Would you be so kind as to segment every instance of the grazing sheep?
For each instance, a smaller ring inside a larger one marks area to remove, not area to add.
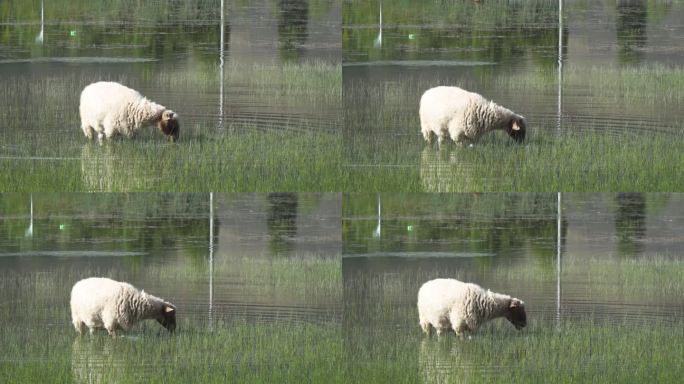
[[[138,129],[146,125],[157,124],[158,128],[172,141],[176,141],[179,136],[179,128],[178,115],[171,110],[144,97],[138,92],[115,82],[96,82],[85,87],[81,93],[80,106],[81,127],[87,139],[92,139],[96,131],[100,140],[104,134],[108,139],[117,134],[122,134],[129,138],[133,137]]]
[[[426,91],[421,98],[420,107],[421,132],[426,141],[431,143],[436,135],[440,145],[448,135],[455,143],[464,144],[468,141],[475,141],[483,134],[492,130],[504,130],[517,142],[523,142],[525,138],[526,124],[524,117],[485,99],[481,95],[467,91],[457,87],[439,86]]]
[[[154,296],[138,290],[130,284],[116,281],[106,278],[87,278],[76,283],[73,287],[71,293],[71,305],[72,321],[75,328],[80,334],[84,333],[87,326],[92,335],[95,329],[106,329],[110,336],[115,336],[116,329],[128,330],[139,321],[147,319],[155,319],[170,332],[176,328],[176,309],[174,305]]]
[[[434,279],[422,285],[418,293],[418,302],[419,322],[422,329],[427,334],[431,334],[431,327],[436,329],[438,335],[452,328],[458,336],[463,336],[466,331],[472,334],[476,332],[480,325],[489,320],[503,316],[519,330],[526,326],[526,315],[523,301],[509,296],[492,292],[472,283],[466,283],[453,279]]]

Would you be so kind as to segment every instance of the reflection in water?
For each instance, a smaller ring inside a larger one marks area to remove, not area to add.
[[[301,54],[301,47],[305,44],[308,37],[308,19],[309,9],[307,0],[279,0],[278,30],[279,48],[280,56],[283,61],[296,61]]]
[[[379,6],[379,29],[378,34],[375,39],[373,43],[374,48],[380,48],[382,45],[382,1],[380,1]]]
[[[642,57],[641,49],[647,46],[647,2],[640,0],[619,0],[616,5],[617,9],[617,18],[616,23],[617,41],[619,48],[619,57],[621,62],[632,64],[640,64]]]
[[[123,148],[116,143],[106,142],[100,145],[93,141],[84,143],[81,153],[81,167],[83,184],[85,189],[92,192],[104,192],[118,190],[153,190],[159,177],[140,167],[145,161],[143,156],[135,153],[130,153],[122,157],[120,152]]]
[[[31,208],[35,207],[35,212],[29,219],[14,220],[0,219],[0,253],[5,255],[54,257],[64,261],[67,257],[75,259],[81,258],[116,263],[124,259],[127,263],[139,265],[151,260],[162,261],[169,257],[168,252],[184,245],[188,239],[201,238],[206,245],[206,235],[209,231],[208,209],[206,205],[206,196],[199,194],[160,194],[152,197],[144,194],[93,194],[89,195],[73,194],[60,195],[46,194],[31,194]],[[181,257],[194,261],[201,260],[207,248],[199,244],[185,247]],[[0,202],[13,206],[26,207],[26,195],[0,196]],[[33,236],[17,238],[16,233],[23,233],[28,220]],[[217,218],[214,222],[214,233],[217,237],[220,223]]]
[[[269,207],[267,223],[270,239],[270,249],[273,254],[290,254],[294,246],[292,240],[297,235],[297,220],[298,198],[296,193],[271,193],[268,195]]]
[[[459,162],[457,158],[458,150],[471,150],[467,148],[457,148],[451,151],[450,144],[446,144],[446,148],[438,149],[427,144],[421,154],[420,171],[420,177],[423,191],[428,192],[451,192],[463,185],[470,185],[472,177],[466,164]],[[455,179],[459,180],[458,184],[453,183]]]
[[[646,199],[644,193],[619,193],[616,197],[617,211],[615,217],[615,228],[618,238],[617,248],[619,253],[626,256],[639,256],[643,251],[643,241],[646,236]]]
[[[125,370],[125,360],[116,351],[115,344],[121,342],[126,342],[126,338],[113,339],[108,337],[88,336],[75,337],[72,347],[71,362],[74,383],[81,383],[93,384],[106,383],[114,383],[124,379],[123,374]]]
[[[457,341],[449,337],[433,338],[424,337],[420,344],[419,361],[419,367],[422,379],[424,384],[440,383],[459,382],[458,378],[461,371],[474,368],[482,370],[483,369],[477,361],[472,362],[468,362],[469,358],[472,359],[477,356],[471,356],[461,351],[465,346],[462,340]],[[458,365],[459,369],[454,369],[454,364]]]

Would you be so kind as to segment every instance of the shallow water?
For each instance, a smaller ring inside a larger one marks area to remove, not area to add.
[[[560,26],[558,3],[545,1],[517,2],[458,2],[446,8],[441,5],[416,6],[382,2],[382,27],[380,23],[380,1],[365,1],[345,9],[343,17],[343,80],[345,111],[345,166],[355,172],[363,174],[359,167],[378,167],[396,178],[412,178],[428,169],[456,168],[453,164],[436,159],[426,162],[418,115],[419,100],[425,90],[438,85],[455,85],[478,93],[525,116],[528,121],[528,145],[531,150],[557,142],[564,143],[568,134],[597,134],[610,139],[632,137],[649,141],[657,137],[676,139],[684,117],[681,106],[684,95],[681,91],[684,29],[684,8],[680,3],[608,2],[565,2]],[[510,140],[500,131],[482,143],[485,147],[506,145]],[[493,191],[509,190],[508,175],[491,182]],[[423,179],[421,190],[432,191],[469,190],[467,186],[460,188],[430,188]],[[460,161],[459,169],[477,171],[479,162]],[[584,162],[601,160],[602,154],[586,153]],[[663,149],[656,142],[647,145],[652,153]],[[551,167],[562,167],[558,159],[548,158]],[[396,166],[410,167],[415,173],[396,170]],[[536,186],[515,189],[541,190]]]
[[[2,48],[0,54],[0,118],[3,122],[0,146],[0,157],[9,168],[32,166],[39,170],[49,166],[76,167],[74,160],[87,150],[78,115],[79,94],[85,85],[97,81],[118,81],[141,92],[145,96],[179,113],[181,121],[181,141],[206,140],[210,143],[236,131],[253,132],[330,133],[340,125],[340,5],[334,2],[287,1],[225,2],[225,19],[221,20],[221,1],[198,1],[180,4],[164,1],[141,2],[131,5],[126,2],[71,2],[65,5],[47,1],[44,10],[45,21],[41,27],[41,2],[4,2],[0,9]],[[165,141],[155,127],[142,130],[139,145]],[[206,148],[194,152],[195,157],[216,163],[223,160]],[[272,150],[261,143],[255,143],[253,151],[261,151],[266,159]],[[131,170],[131,179],[138,179],[140,170]],[[81,190],[92,190],[86,179]],[[159,184],[149,183],[145,189],[152,190]],[[134,190],[137,183],[123,189]],[[159,153],[149,150],[154,158]]]
[[[18,324],[32,316],[22,306],[32,307],[36,299],[56,306],[41,320],[61,331],[71,331],[67,308],[60,303],[68,302],[69,288],[79,279],[92,276],[106,276],[126,281],[175,303],[179,308],[179,317],[205,324],[210,320],[240,318],[256,321],[284,320],[316,322],[340,319],[339,287],[333,278],[339,270],[340,239],[339,234],[339,196],[334,194],[245,194],[238,195],[180,194],[114,194],[47,194],[1,196],[2,215],[0,254],[3,311],[14,314],[7,322]],[[33,217],[30,208],[31,198],[33,203]]]
[[[388,326],[405,327],[407,332],[417,326],[415,315],[415,298],[419,285],[433,278],[450,277],[476,282],[495,291],[507,293],[525,300],[532,321],[539,326],[550,326],[558,322],[578,319],[611,322],[662,320],[667,321],[684,313],[684,307],[676,295],[667,294],[668,286],[674,284],[681,290],[681,278],[660,271],[671,262],[681,268],[680,254],[684,248],[684,197],[680,194],[562,194],[560,218],[561,234],[560,255],[558,251],[558,198],[556,194],[511,194],[399,195],[395,194],[353,195],[343,203],[343,276],[345,291],[345,311],[351,318],[366,317],[363,323],[389,322]],[[381,216],[372,213],[380,198]],[[639,279],[635,279],[643,273],[642,284],[629,287]],[[372,309],[379,301],[388,306]]]
[[[424,382],[460,381],[455,372],[468,371],[468,378],[502,377],[501,368],[507,366],[511,351],[501,352],[502,363],[488,357],[497,343],[523,343],[522,351],[530,348],[540,333],[559,329],[558,345],[548,350],[552,355],[574,347],[575,340],[568,336],[573,330],[598,328],[666,324],[674,328],[684,311],[680,295],[683,289],[681,252],[684,248],[684,197],[680,194],[560,194],[560,214],[557,194],[400,194],[349,194],[343,201],[343,272],[345,328],[366,335],[366,340],[354,341],[362,348],[372,348],[378,352],[394,349],[395,342],[404,346],[399,353],[415,353]],[[528,317],[528,327],[519,333],[503,318],[484,325],[472,340],[465,342],[449,336],[440,339],[419,337],[416,297],[419,287],[428,280],[445,277],[474,282],[496,292],[506,293],[524,300]],[[543,359],[532,361],[526,360],[540,376],[558,369],[551,361]],[[643,348],[668,348],[648,341]],[[603,352],[596,352],[592,359],[601,364]],[[606,356],[620,355],[618,351],[608,348]],[[583,351],[579,356],[590,356],[592,351]],[[561,236],[558,244],[559,224]]]
[[[589,359],[588,379],[601,378],[621,348],[632,348],[636,339],[640,347],[660,360],[669,348],[649,339],[681,334],[682,259],[678,256],[684,246],[684,197],[680,194],[561,194],[559,258],[557,194],[254,194],[0,194],[0,314],[4,314],[0,342],[6,352],[0,359],[0,376],[38,380],[43,372],[76,382],[135,381],[135,377],[163,377],[169,381],[184,381],[212,366],[205,381],[224,381],[225,372],[259,381],[296,375],[304,380],[327,376],[340,382],[366,381],[379,375],[398,382],[456,380],[449,373],[463,370],[475,379],[497,378],[503,368],[522,359],[525,369],[515,369],[515,377],[532,378],[556,372],[559,358],[563,369],[572,369],[573,359]],[[518,333],[503,319],[486,324],[472,340],[464,342],[453,337],[424,339],[417,324],[416,293],[423,281],[442,276],[455,277],[524,299],[530,320],[526,329]],[[106,276],[129,282],[178,305],[178,331],[171,336],[152,320],[144,323],[114,340],[101,333],[93,337],[78,337],[69,321],[68,296],[72,283],[89,276]],[[661,360],[636,363],[629,357],[633,369],[654,372]],[[534,345],[545,349],[541,357],[533,354]],[[675,359],[683,355],[675,346],[671,350]],[[593,353],[582,349],[596,342]]]

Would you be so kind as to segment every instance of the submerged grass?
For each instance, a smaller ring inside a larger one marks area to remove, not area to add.
[[[80,147],[80,152],[66,158],[0,158],[0,166],[5,170],[0,175],[0,188],[6,191],[208,191],[334,191],[339,184],[341,149],[340,141],[335,135],[323,132],[291,132],[283,130],[263,131],[254,129],[246,131],[222,131],[215,134],[204,133],[177,144],[168,144],[159,139],[119,140],[106,143],[102,146],[74,137],[70,145],[73,149]]]
[[[5,126],[0,135],[0,191],[271,191],[338,191],[341,168],[341,140],[337,130],[340,125],[341,72],[339,65],[318,61],[306,61],[300,64],[269,65],[228,63],[224,71],[223,119],[219,114],[219,68],[158,71],[144,67],[141,73],[106,74],[82,72],[28,79],[19,75],[1,81],[0,103],[7,106],[0,111]],[[114,140],[102,146],[87,142],[79,128],[78,95],[85,84],[98,80],[115,80],[139,90],[145,95],[176,110],[181,116],[181,139],[176,145],[169,144],[152,129],[144,129],[136,140]]]
[[[62,382],[189,382],[368,382],[391,383],[438,382],[468,383],[513,382],[676,382],[684,372],[684,345],[672,341],[684,338],[684,324],[678,321],[642,324],[582,322],[564,322],[558,327],[531,325],[519,334],[502,322],[487,328],[471,340],[459,340],[451,334],[439,339],[423,337],[417,325],[410,329],[371,329],[363,327],[342,328],[339,324],[255,323],[236,320],[215,322],[212,330],[199,328],[189,321],[181,321],[175,335],[147,328],[127,336],[112,339],[102,334],[92,337],[78,337],[68,326],[33,328],[11,326],[0,330],[3,352],[0,368],[0,380],[7,382],[57,381]]]
[[[684,138],[679,133],[681,114],[680,106],[684,96],[676,85],[684,82],[684,71],[678,67],[646,66],[635,68],[583,68],[578,66],[566,68],[563,81],[563,112],[558,127],[557,104],[557,79],[552,69],[521,74],[497,75],[486,70],[469,72],[452,78],[426,79],[415,77],[399,82],[370,83],[352,79],[344,83],[345,110],[344,167],[347,177],[344,191],[417,191],[440,192],[475,191],[684,191],[684,181],[679,175],[684,163]],[[480,92],[525,115],[529,121],[528,140],[524,146],[515,145],[501,131],[486,135],[472,148],[463,148],[450,143],[440,150],[427,146],[421,136],[417,108],[422,91],[438,84],[454,84]],[[519,99],[520,93],[529,97]]]
[[[464,148],[449,144],[441,149],[425,145],[417,135],[405,140],[414,142],[395,145],[388,143],[384,153],[375,153],[369,158],[358,157],[344,165],[348,177],[346,191],[403,191],[420,192],[515,191],[523,192],[580,191],[675,191],[684,190],[684,179],[677,177],[684,166],[684,156],[680,149],[684,147],[684,139],[680,135],[608,136],[594,131],[585,133],[567,133],[555,138],[532,137],[525,146],[513,146],[503,136],[480,141],[474,148]],[[363,152],[359,147],[369,147],[360,141],[354,141],[358,152]],[[407,150],[405,146],[411,146],[413,150]]]
[[[684,346],[667,340],[682,338],[681,304],[678,298],[683,285],[680,277],[683,265],[675,256],[654,255],[636,260],[590,259],[566,255],[563,260],[563,288],[561,313],[556,318],[556,308],[548,302],[554,300],[556,275],[552,268],[539,268],[528,262],[500,265],[483,272],[472,266],[448,267],[446,262],[431,269],[427,264],[417,267],[397,268],[395,259],[390,268],[380,260],[376,269],[370,262],[354,271],[345,265],[345,339],[347,350],[360,362],[349,374],[358,381],[397,382],[485,383],[494,382],[671,382],[684,372]],[[503,318],[486,323],[471,340],[461,340],[451,334],[441,338],[426,338],[420,332],[414,294],[423,281],[447,274],[477,281],[488,280],[493,289],[519,294],[525,299],[528,310],[528,327],[519,333]],[[618,312],[609,306],[624,305]],[[584,285],[589,295],[582,297]]]

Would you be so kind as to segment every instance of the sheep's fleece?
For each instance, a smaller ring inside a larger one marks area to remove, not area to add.
[[[481,135],[493,130],[503,130],[518,143],[525,140],[526,122],[524,117],[491,101],[487,100],[479,94],[467,91],[458,87],[439,86],[426,91],[421,98],[419,110],[422,134],[425,140],[431,143],[436,135],[439,143],[450,137],[455,143],[464,144],[469,141],[476,141]]]
[[[163,326],[170,331],[174,331],[176,324],[176,309],[174,305],[137,289],[128,283],[115,281],[107,278],[87,278],[76,283],[72,288],[70,301],[73,325],[79,333],[83,334],[88,327],[91,334],[97,329],[106,329],[109,334],[114,336],[117,329],[127,331],[139,321],[147,319],[155,319]]]
[[[425,333],[430,334],[433,327],[440,334],[451,329],[458,335],[462,335],[466,332],[475,333],[481,324],[489,320],[499,317],[505,317],[519,330],[526,326],[526,316],[524,308],[524,302],[510,296],[485,290],[476,284],[463,282],[453,279],[436,279],[427,282],[420,287],[418,295],[418,309],[420,326]]]
[[[150,100],[143,96],[137,91],[115,82],[96,82],[85,87],[81,93],[79,110],[81,119],[81,127],[85,136],[91,140],[96,133],[100,139],[104,136],[110,138],[118,134],[131,138],[143,126],[157,124],[158,128],[173,141],[177,140],[179,135],[178,115],[165,107]]]

